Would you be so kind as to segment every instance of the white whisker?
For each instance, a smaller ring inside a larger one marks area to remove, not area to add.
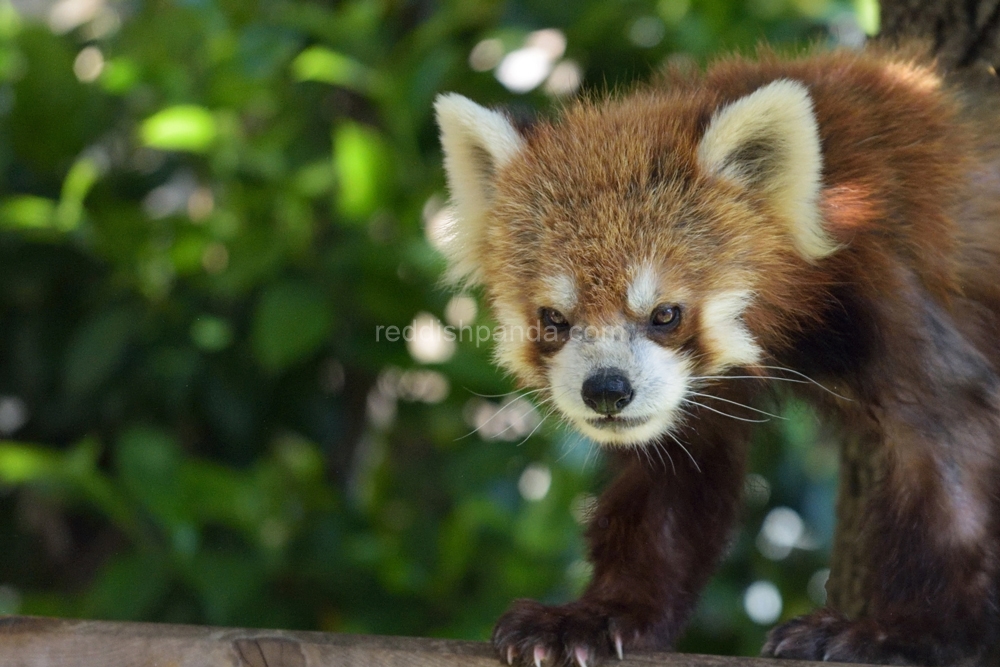
[[[529,396],[536,395],[548,388],[543,387],[521,393],[516,397],[505,403],[498,409],[485,421],[469,432],[455,439],[457,441],[470,436],[478,432],[512,406],[518,404],[520,398],[527,400]],[[495,435],[500,436],[514,426],[514,424],[510,424]],[[536,403],[539,407],[554,399],[550,397]],[[499,395],[497,396],[509,396],[517,391]]]
[[[516,446],[519,447],[525,443],[545,422],[552,413],[550,412],[541,419],[540,419],[538,424],[532,429],[524,439],[519,442]]]
[[[690,392],[691,395],[717,400],[752,411],[777,419],[786,420],[787,418],[782,416],[773,414],[738,402],[717,396],[695,392]]]
[[[752,423],[765,423],[769,421],[769,419],[753,419],[740,417],[726,413],[695,401],[688,399],[684,399],[688,403],[718,414],[724,416],[740,421]]]
[[[516,394],[522,390],[516,389],[508,392],[497,394],[482,394],[470,389],[466,387],[463,387],[466,391],[475,396],[482,398],[501,398]],[[520,394],[521,397],[525,397],[542,391],[546,388],[542,387],[531,390],[527,390]]]
[[[556,411],[558,409],[554,407],[544,414],[537,425],[529,432],[527,436],[515,446],[519,447],[524,444]],[[556,397],[551,397],[541,402],[544,404],[550,401],[554,401]]]
[[[669,452],[669,451],[659,445],[659,443],[654,443],[652,446],[658,455],[664,467],[664,472],[666,469],[666,465],[662,457],[661,448],[665,454],[666,453],[671,465],[674,474],[676,477],[676,468],[673,461],[672,457]]]
[[[651,457],[647,448],[646,447],[638,446],[638,448],[642,450],[647,460],[649,467],[651,468],[653,467],[653,463]]]
[[[666,469],[666,464],[661,454],[657,448],[653,444],[652,448],[659,458],[664,469],[664,472]],[[647,451],[651,446],[646,445]]]
[[[830,389],[802,372],[788,368],[776,366],[766,366],[762,365],[757,367],[771,370],[775,370],[790,373],[800,377],[812,384],[822,389],[832,395],[840,399],[853,402],[853,400],[838,393]]]
[[[735,375],[731,376],[727,375],[715,375],[713,376],[697,376],[690,378],[693,380],[717,380],[740,379],[765,380],[775,380],[803,384],[811,384],[805,380],[763,375],[743,375],[739,376]]]
[[[682,448],[682,450],[686,453],[698,472],[701,473],[700,467],[695,459],[691,453],[673,433],[668,432],[668,434],[675,443]]]
[[[776,366],[755,366],[755,368],[774,370],[790,373],[798,376],[802,379],[765,375],[726,375],[698,376],[690,378],[692,381],[711,380],[748,379],[746,380],[770,380],[801,384],[810,384],[814,385],[836,397],[846,401],[853,401],[853,399],[842,395],[830,389],[824,385],[805,374],[797,370]]]
[[[592,440],[588,439],[587,440],[589,444],[588,451],[584,459],[583,468],[586,469],[589,464],[591,458],[597,450],[596,445]]]

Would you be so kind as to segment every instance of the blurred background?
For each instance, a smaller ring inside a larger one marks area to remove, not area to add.
[[[752,48],[763,39],[798,50],[811,43],[859,47],[878,28],[875,0],[446,0],[15,0],[0,0],[0,613],[486,639],[497,616],[515,596],[557,602],[571,599],[588,580],[579,524],[607,479],[595,448],[536,409],[491,365],[489,347],[443,338],[441,324],[490,325],[476,294],[451,294],[437,283],[444,264],[434,247],[447,196],[430,105],[437,92],[458,91],[482,103],[547,114],[580,91],[624,88],[672,59],[703,64],[718,52]],[[680,648],[700,652],[755,654],[769,625],[823,602],[838,454],[807,406],[787,402],[783,415],[757,432],[744,521]],[[407,341],[376,340],[376,327],[416,325]]]

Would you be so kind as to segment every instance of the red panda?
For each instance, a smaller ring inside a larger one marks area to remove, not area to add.
[[[821,609],[772,629],[762,654],[781,658],[928,665],[980,660],[1000,637],[1000,145],[1000,94],[995,80],[975,87],[950,79],[916,48],[876,48],[860,52],[820,52],[787,60],[769,52],[723,60],[702,71],[669,71],[656,83],[618,97],[572,103],[556,119],[521,128],[505,115],[451,93],[435,102],[453,208],[446,249],[452,280],[482,287],[504,332],[496,359],[525,386],[539,388],[571,425],[605,447],[622,471],[601,498],[586,534],[594,576],[580,599],[557,607],[518,599],[496,624],[492,643],[507,664],[590,666],[631,649],[667,649],[675,642],[725,547],[738,512],[755,401],[779,381],[813,399],[840,429],[878,434],[871,455],[884,457],[885,475],[858,531],[869,555],[865,617],[849,619],[834,609]]]

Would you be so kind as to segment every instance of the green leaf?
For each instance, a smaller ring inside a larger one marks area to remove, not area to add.
[[[242,557],[241,554],[226,552],[202,552],[197,556],[188,573],[189,580],[198,595],[209,623],[221,625],[237,623],[242,618],[255,613],[252,607],[259,605],[264,592],[265,573],[262,568],[256,561]]]
[[[85,439],[67,450],[61,451],[41,445],[0,441],[0,483],[11,485],[40,483],[50,485],[55,484],[62,490],[70,490],[78,494],[114,521],[124,530],[135,535],[137,525],[131,508],[104,474],[98,468],[101,446],[93,439]]]
[[[342,54],[320,46],[312,46],[305,50],[296,57],[291,66],[294,78],[299,81],[316,81],[345,87],[364,92],[370,86],[371,74],[367,68],[355,60]]]
[[[202,230],[188,231],[178,233],[170,249],[170,258],[174,269],[178,274],[185,275],[200,273],[203,269],[203,259],[209,240]]]
[[[335,177],[332,166],[328,160],[321,160],[304,166],[295,174],[293,182],[296,190],[305,197],[316,197],[330,191]]]
[[[54,224],[56,204],[52,200],[41,197],[29,195],[23,195],[7,198],[0,206],[0,226],[13,228],[30,229],[40,229],[51,228]]]
[[[10,39],[16,36],[21,29],[21,20],[19,14],[11,2],[0,2],[0,39]]]
[[[199,348],[209,352],[214,352],[222,350],[229,346],[233,338],[232,329],[228,322],[224,319],[208,315],[202,315],[195,319],[191,326],[190,332],[192,339]]]
[[[69,344],[65,364],[65,387],[67,392],[74,395],[82,395],[92,391],[105,382],[120,366],[135,330],[135,314],[131,309],[121,308],[100,313],[84,323],[75,333]]]
[[[879,4],[877,0],[854,0],[852,2],[858,24],[865,32],[868,36],[873,36],[878,33],[880,25]]]
[[[67,174],[63,182],[61,196],[63,200],[72,200],[78,202],[82,202],[100,175],[100,168],[96,161],[89,157],[83,157],[75,162]]]
[[[260,489],[250,482],[246,473],[203,461],[187,460],[181,468],[178,483],[183,489],[186,504],[190,507],[194,520],[200,523],[214,522],[252,532],[262,518],[266,501]]]
[[[290,281],[271,286],[262,294],[255,311],[252,329],[252,343],[254,352],[263,367],[272,372],[279,371],[313,354],[328,337],[332,327],[332,318],[327,301],[316,287],[304,282]]]
[[[147,618],[169,589],[167,562],[156,553],[135,553],[115,557],[102,570],[88,592],[84,601],[84,616],[109,620],[137,620]]]
[[[26,66],[26,62],[24,56],[17,50],[10,46],[0,43],[0,81],[8,81],[15,80],[22,75]]]
[[[115,451],[116,469],[125,488],[140,504],[165,526],[175,531],[187,525],[187,510],[184,497],[177,484],[182,462],[182,454],[175,440],[166,433],[157,429],[144,427],[132,427],[119,438]]]
[[[353,122],[341,124],[335,131],[333,139],[334,151],[334,164],[339,184],[338,201],[340,211],[349,218],[360,221],[373,213],[379,205],[385,205],[385,177],[388,165],[387,152],[381,135],[373,129]]]
[[[139,79],[140,73],[138,65],[132,58],[122,57],[108,60],[105,64],[100,76],[99,82],[106,91],[112,94],[123,94],[132,89]]]
[[[59,464],[58,456],[55,452],[39,446],[10,442],[0,441],[0,481],[4,484],[21,484],[51,478],[55,475]]]
[[[83,213],[83,202],[89,192],[101,175],[101,168],[93,158],[84,157],[77,160],[64,178],[60,202],[56,211],[56,224],[62,231],[69,231],[79,226]]]
[[[194,105],[178,105],[164,109],[143,121],[140,130],[140,137],[143,144],[150,147],[166,150],[197,152],[206,152],[216,138],[218,131],[216,119],[211,112],[203,107]]]

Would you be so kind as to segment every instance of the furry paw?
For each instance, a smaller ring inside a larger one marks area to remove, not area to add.
[[[859,662],[852,652],[843,650],[855,642],[851,638],[852,625],[846,618],[831,610],[824,609],[805,616],[796,618],[772,629],[760,654],[767,657],[800,659],[818,661],[828,661]]]
[[[872,619],[850,620],[833,610],[821,609],[811,614],[794,619],[772,629],[761,652],[762,656],[820,661],[900,665],[930,665],[950,663],[969,653],[936,641],[926,633],[898,632]]]
[[[531,667],[552,667],[558,665],[571,665],[575,667],[592,667],[612,655],[621,660],[629,638],[637,635],[620,618],[616,618],[599,605],[580,601],[561,606],[546,606],[532,600],[516,600],[497,623],[493,633],[493,644],[504,664]]]

